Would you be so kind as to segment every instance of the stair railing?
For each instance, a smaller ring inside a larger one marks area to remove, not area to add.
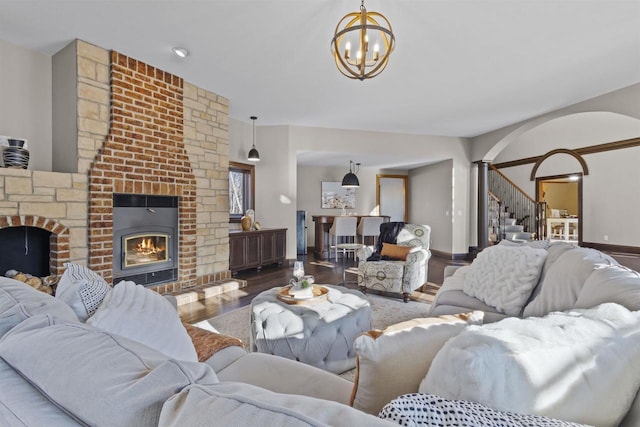
[[[538,203],[508,178],[492,165],[489,165],[488,178],[488,188],[490,193],[499,200],[499,203],[504,207],[504,211],[512,213],[516,219],[516,223],[524,226],[524,231],[536,234],[535,239],[543,238],[544,234],[545,202]]]

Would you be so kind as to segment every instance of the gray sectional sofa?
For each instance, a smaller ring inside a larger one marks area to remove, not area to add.
[[[237,347],[230,347],[216,354],[206,363],[177,360],[138,342],[80,321],[68,304],[15,280],[0,277],[0,426],[72,426],[81,425],[106,426],[275,425],[325,425],[344,426],[393,424],[347,406],[352,384],[337,376],[313,367],[275,356],[247,353]]]

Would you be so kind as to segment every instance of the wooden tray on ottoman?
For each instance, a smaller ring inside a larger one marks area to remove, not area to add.
[[[288,285],[289,286],[282,287],[279,291],[277,297],[279,300],[288,304],[299,305],[309,305],[318,303],[323,302],[328,300],[329,289],[323,286],[317,285],[313,285],[313,291],[312,289],[313,296],[310,298],[296,298],[288,294],[292,286]]]

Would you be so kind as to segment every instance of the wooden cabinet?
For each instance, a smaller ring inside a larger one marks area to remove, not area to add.
[[[229,264],[229,268],[234,274],[238,271],[251,268],[255,268],[259,269],[263,266],[275,263],[282,263],[286,257],[286,233],[287,229],[265,229],[257,231],[238,231],[229,233],[229,251],[230,255]]]

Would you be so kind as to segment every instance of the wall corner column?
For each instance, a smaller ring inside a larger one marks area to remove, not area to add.
[[[477,164],[477,170],[478,176],[477,180],[478,184],[478,195],[477,199],[478,203],[477,216],[477,240],[478,250],[481,250],[487,247],[489,242],[488,235],[488,162],[480,161],[479,161],[473,163]]]

